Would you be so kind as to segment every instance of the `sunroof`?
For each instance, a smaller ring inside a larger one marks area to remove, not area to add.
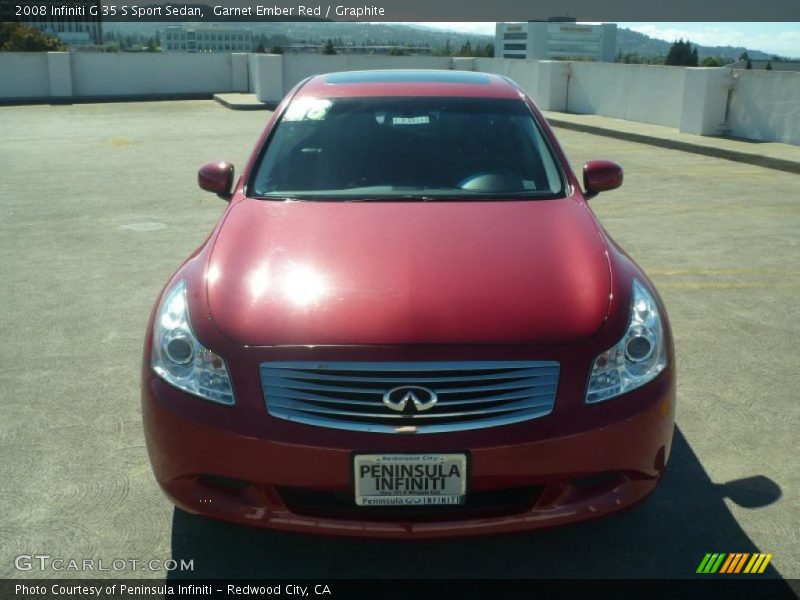
[[[377,71],[359,71],[329,74],[325,80],[327,84],[397,83],[444,83],[482,85],[488,85],[490,79],[486,74],[460,71],[437,70],[399,70]]]

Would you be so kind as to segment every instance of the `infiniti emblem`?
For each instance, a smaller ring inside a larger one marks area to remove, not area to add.
[[[383,396],[383,402],[389,409],[399,412],[403,412],[409,405],[410,401],[415,411],[419,412],[428,410],[434,406],[438,400],[437,394],[432,390],[428,388],[417,386],[401,386],[388,390]]]

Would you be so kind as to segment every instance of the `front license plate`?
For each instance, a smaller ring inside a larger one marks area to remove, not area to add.
[[[467,479],[467,454],[359,454],[354,457],[355,500],[358,506],[389,506],[456,505],[465,502]]]

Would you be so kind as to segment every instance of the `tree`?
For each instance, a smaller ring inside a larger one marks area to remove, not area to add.
[[[337,53],[332,40],[328,39],[324,45],[322,50],[322,54],[327,55],[336,55]]]
[[[0,23],[0,51],[19,52],[62,51],[68,49],[56,38],[49,36],[37,29],[16,23]]]
[[[466,57],[473,56],[473,52],[471,43],[468,39],[461,47],[459,54],[459,56]]]
[[[702,62],[700,66],[705,67],[719,67],[723,65],[716,58],[712,57],[705,57]]]
[[[279,45],[273,45],[270,50],[270,54],[283,54],[284,52],[283,48]]]
[[[644,56],[637,53],[624,53],[620,52],[617,56],[615,62],[627,64],[640,64],[659,65],[664,64],[664,59],[659,56],[644,55]]]
[[[452,53],[451,45],[450,40],[451,39],[447,38],[444,49],[444,53],[445,55],[450,56]]]
[[[678,40],[680,41],[675,41],[670,47],[665,62],[666,65],[675,65],[679,64],[680,56],[684,43],[682,39]]]
[[[749,70],[753,69],[752,68],[752,64],[750,59],[747,59],[746,66],[745,68]]]
[[[667,55],[665,62],[666,65],[683,66],[698,66],[698,56],[697,47],[693,48],[689,39],[685,42],[681,39],[672,44]]]
[[[770,71],[774,69],[773,68],[771,64],[772,63],[768,61],[765,67],[765,71],[766,70]]]
[[[738,59],[740,61],[749,61],[750,59],[749,54],[745,51],[741,53]]]

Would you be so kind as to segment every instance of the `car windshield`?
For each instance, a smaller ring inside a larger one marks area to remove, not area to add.
[[[293,101],[286,110],[261,155],[249,185],[249,195],[262,198],[335,199],[359,200],[404,198],[419,199],[553,198],[564,195],[564,182],[555,158],[527,106],[520,100],[484,98],[419,97],[386,98],[380,97],[319,99],[306,97]]]

